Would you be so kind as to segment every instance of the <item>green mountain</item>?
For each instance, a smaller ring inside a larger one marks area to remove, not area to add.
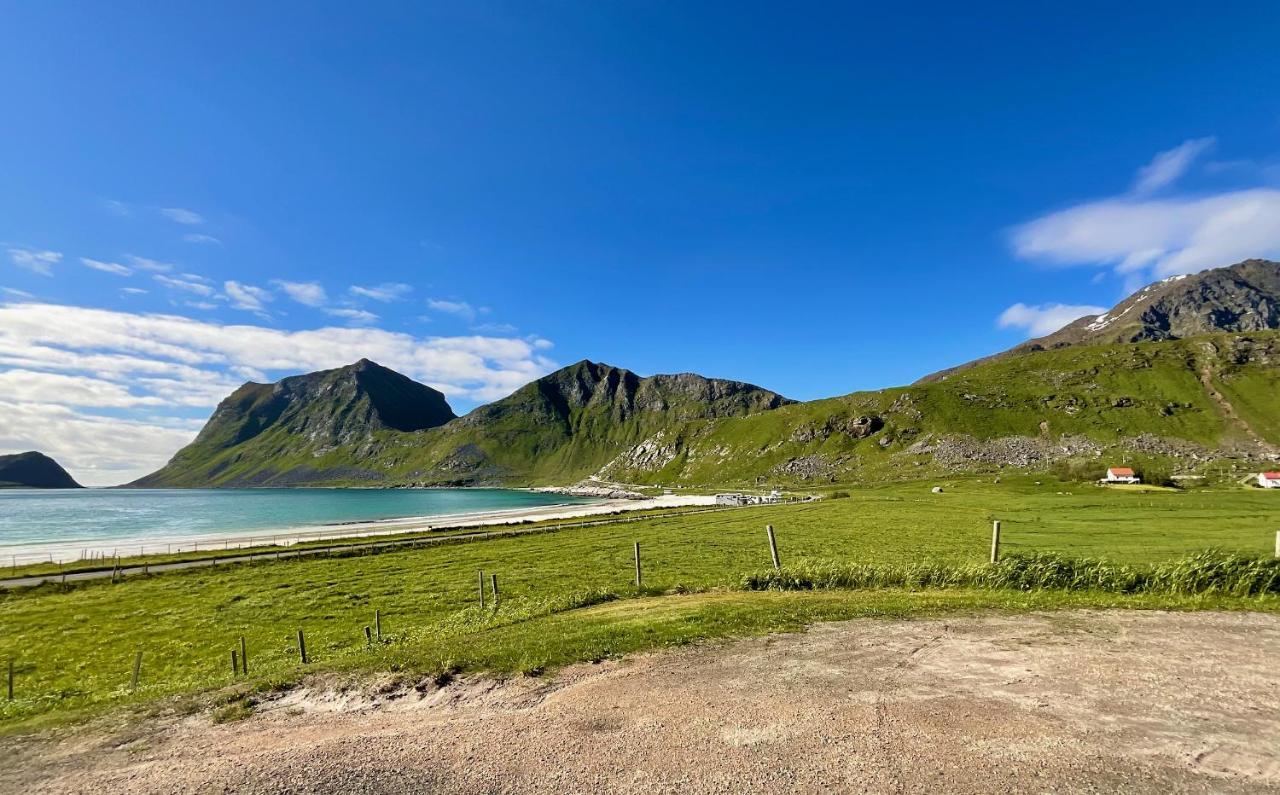
[[[7,455],[0,455],[0,488],[51,488],[55,489],[82,488],[61,465],[51,458],[39,452],[31,451],[22,453]]]
[[[448,423],[456,417],[441,393],[371,361],[363,360],[342,368],[286,378],[274,384],[246,383],[221,402],[194,442],[179,451],[164,468],[129,485],[138,487],[257,486],[289,486],[321,481],[380,481],[387,473],[375,462],[388,441]]]
[[[793,401],[753,385],[687,374],[641,377],[630,371],[584,360],[532,382],[507,397],[456,419],[438,392],[364,360],[350,367],[286,379],[274,385],[246,384],[222,402],[196,440],[159,471],[136,482],[136,486],[269,486],[371,482],[424,485],[570,482],[589,475],[662,428],[689,422],[766,411]]]
[[[385,485],[568,485],[586,478],[635,484],[790,485],[911,477],[959,471],[1075,467],[1083,474],[1116,462],[1187,471],[1227,460],[1244,469],[1280,457],[1280,270],[1276,262],[1252,261],[1148,286],[1102,316],[1081,319],[1052,335],[906,386],[799,404],[754,385],[687,374],[643,377],[622,369],[583,360],[456,419],[438,392],[369,362],[265,385],[247,384],[222,403],[198,438],[161,470],[135,485],[216,486],[378,483]]]

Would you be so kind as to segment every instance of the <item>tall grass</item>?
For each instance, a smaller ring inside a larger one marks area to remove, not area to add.
[[[1280,594],[1280,559],[1241,555],[1217,550],[1205,550],[1176,560],[1146,565],[1125,564],[1095,559],[1075,559],[1053,554],[1011,554],[995,564],[965,564],[921,562],[903,564],[853,563],[824,560],[802,560],[778,570],[766,569],[747,575],[739,582],[743,590],[793,590],[860,589],[902,587],[918,589],[958,587],[1025,590],[1087,590],[1128,594],[1145,593],[1180,595],[1213,594],[1241,596]]]

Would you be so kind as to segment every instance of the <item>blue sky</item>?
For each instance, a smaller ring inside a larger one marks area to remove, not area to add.
[[[460,412],[558,366],[589,357],[646,373],[687,371],[757,382],[801,400],[898,384],[1001,348],[1114,302],[1146,280],[1280,252],[1280,62],[1274,43],[1280,12],[1275,3],[919,5],[645,3],[1,4],[0,13],[0,289],[0,450],[44,448],[90,483],[115,483],[164,462],[234,385],[371,357],[443,389]]]

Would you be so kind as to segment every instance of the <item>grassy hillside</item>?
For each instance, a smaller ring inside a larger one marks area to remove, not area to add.
[[[927,483],[900,484],[853,491],[849,498],[606,526],[366,556],[293,560],[129,578],[116,586],[103,581],[62,590],[55,585],[0,596],[0,659],[15,660],[16,701],[0,703],[0,719],[10,728],[74,713],[245,683],[235,694],[273,687],[317,670],[370,670],[432,675],[458,670],[535,671],[550,665],[726,635],[797,628],[812,620],[988,607],[1047,608],[1065,605],[1276,608],[1275,596],[1234,601],[1225,595],[1127,594],[1097,590],[974,591],[966,587],[810,596],[738,593],[770,562],[763,525],[775,525],[786,571],[805,571],[819,565],[901,567],[921,560],[932,566],[971,567],[987,559],[991,519],[1002,519],[1006,554],[1045,553],[1106,558],[1124,564],[1158,563],[1210,546],[1268,556],[1280,518],[1280,495],[1249,489],[1135,493],[1010,477],[1000,484],[971,478],[942,481],[946,493],[931,494]],[[477,570],[499,574],[502,599],[498,610],[476,608]],[[251,655],[248,680],[233,679],[228,657],[244,634]],[[373,623],[373,610],[381,610],[386,643],[366,645],[362,628]],[[633,541],[641,542],[645,588],[633,587],[631,554]],[[312,664],[299,664],[295,639],[298,628],[305,631]],[[134,653],[144,652],[139,691],[128,689]]]
[[[813,483],[905,478],[955,470],[1048,469],[1060,460],[1094,461],[1099,469],[1116,460],[1194,469],[1214,458],[1262,454],[1257,438],[1273,445],[1280,442],[1280,401],[1273,399],[1280,376],[1280,333],[1260,332],[1151,343],[1086,346],[1034,352],[990,362],[956,373],[945,380],[788,406],[755,416],[690,424],[664,434],[671,457],[660,467],[619,463],[609,474],[635,482],[726,483]],[[1206,386],[1205,378],[1233,407],[1234,417]]]

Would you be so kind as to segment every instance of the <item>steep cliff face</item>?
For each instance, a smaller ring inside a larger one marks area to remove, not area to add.
[[[286,378],[274,384],[247,383],[223,401],[192,444],[180,451],[163,469],[138,481],[135,486],[229,485],[284,485],[328,478],[377,479],[378,473],[358,463],[376,451],[381,436],[396,433],[411,433],[443,425],[456,417],[441,393],[371,361],[363,360],[346,367]],[[315,461],[335,450],[353,451],[351,464],[335,467],[347,471],[336,474]]]
[[[11,455],[0,455],[0,488],[48,488],[53,489],[84,488],[75,481],[66,470],[53,459],[39,452],[30,451]]]

